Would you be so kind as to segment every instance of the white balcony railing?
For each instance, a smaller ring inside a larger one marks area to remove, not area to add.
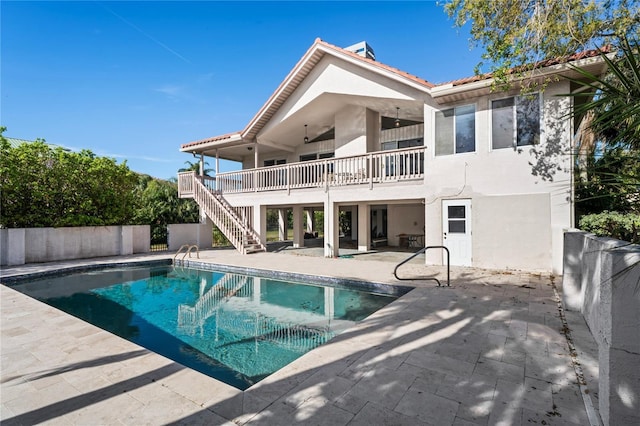
[[[417,180],[424,178],[424,147],[375,152],[361,155],[294,163],[217,174],[215,178],[205,178],[203,183],[211,190],[223,193],[232,193],[255,192],[359,184],[367,184],[371,187],[377,183]],[[193,190],[187,178],[179,174],[179,191],[181,197],[189,197]]]

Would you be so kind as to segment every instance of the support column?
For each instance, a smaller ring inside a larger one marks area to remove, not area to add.
[[[314,233],[314,210],[315,209],[312,208],[305,210],[306,218],[306,231],[310,233]]]
[[[255,171],[259,166],[259,148],[257,143],[253,145],[254,149],[254,164],[253,183],[253,187],[254,191],[258,191],[258,175]]]
[[[371,243],[370,205],[363,203],[359,203],[357,207],[357,227],[358,251],[368,251]]]
[[[279,241],[286,241],[288,238],[288,234],[287,236],[288,230],[287,209],[278,209],[278,213],[279,235]]]
[[[256,170],[259,166],[259,148],[257,143],[255,144],[254,145],[254,168],[256,168]]]
[[[328,197],[324,204],[324,253],[325,257],[339,257],[339,226],[338,222],[339,218],[339,206],[333,202],[332,203]]]
[[[253,206],[253,226],[261,241],[266,245],[267,227],[267,210],[266,205],[257,204]]]
[[[350,213],[351,223],[350,222],[351,228],[351,236],[350,234],[351,241],[356,241],[358,238],[358,210],[357,206],[351,206],[349,209]]]
[[[293,247],[295,248],[304,247],[304,237],[303,214],[303,206],[293,206]]]
[[[217,148],[215,152],[216,158],[216,160],[214,173],[216,176],[220,173],[219,154],[218,150]],[[218,189],[219,189],[218,183],[216,179],[215,184],[215,188]]]
[[[436,246],[444,244],[442,226],[442,202],[439,198],[437,201],[425,204],[425,246]],[[434,250],[425,251],[425,265],[444,265],[445,263],[446,256],[443,254],[444,250]]]

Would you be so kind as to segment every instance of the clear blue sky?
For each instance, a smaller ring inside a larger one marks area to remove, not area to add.
[[[4,1],[0,2],[1,23],[1,125],[7,127],[5,136],[26,139],[44,138],[48,142],[76,149],[85,149],[126,162],[132,170],[162,178],[172,177],[192,156],[179,152],[180,144],[243,129],[317,37],[342,48],[365,39],[373,48],[379,61],[437,83],[471,75],[481,53],[479,49],[469,50],[468,32],[453,27],[442,8],[432,1],[408,2],[235,2],[199,1],[193,2]],[[233,163],[224,163],[221,171],[233,169]]]

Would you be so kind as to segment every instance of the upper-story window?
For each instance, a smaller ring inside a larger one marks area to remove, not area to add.
[[[299,156],[300,162],[311,161],[322,159],[332,158],[335,156],[334,152],[326,152],[324,153],[317,153],[307,154],[301,155]]]
[[[392,150],[406,148],[419,146],[423,146],[424,142],[423,138],[417,138],[411,139],[396,141],[384,142],[382,144],[382,150]]]
[[[475,105],[466,105],[450,109],[436,112],[435,117],[435,155],[440,156],[475,151]]]
[[[497,149],[537,144],[540,140],[540,117],[541,119],[540,97],[538,93],[529,95],[517,96],[504,99],[494,100],[491,103],[492,117],[492,148]]]
[[[286,164],[286,159],[274,159],[272,160],[264,160],[264,167],[270,167],[270,166]]]

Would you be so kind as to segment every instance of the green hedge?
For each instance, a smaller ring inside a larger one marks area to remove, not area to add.
[[[593,233],[599,236],[613,237],[617,239],[634,243],[640,244],[640,214],[611,212],[606,211],[598,214],[591,214],[581,217],[579,223],[579,228],[584,231]]]

